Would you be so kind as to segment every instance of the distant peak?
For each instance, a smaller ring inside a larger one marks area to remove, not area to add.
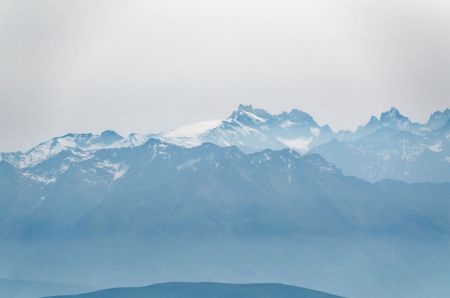
[[[445,110],[441,111],[437,111],[431,114],[427,123],[428,126],[433,129],[443,126],[447,126],[450,121],[450,109],[446,108]]]
[[[293,108],[288,114],[284,113],[280,114],[281,118],[282,117],[286,114],[289,119],[289,120],[300,123],[306,123],[314,125],[318,125],[317,124],[311,115],[298,109]]]
[[[382,112],[381,119],[386,118],[395,118],[401,115],[398,109],[394,107],[391,107],[390,110],[383,113]]]
[[[247,112],[260,116],[270,115],[267,111],[261,108],[256,108],[252,105],[246,105],[240,104],[238,107],[237,112],[241,111],[246,112]]]
[[[89,138],[93,136],[93,134],[91,133],[68,133],[64,135],[63,136],[54,138],[54,139],[59,138],[63,138],[74,137],[72,138],[80,137]]]
[[[121,136],[114,131],[112,130],[106,130],[102,132],[101,135],[103,137],[117,136]]]
[[[309,114],[298,109],[295,109],[295,108],[291,110],[288,114],[288,115],[293,116],[299,116],[308,117],[312,118]]]
[[[392,108],[388,111],[382,113],[380,119],[380,121],[384,122],[393,120],[408,121],[409,123],[409,119],[401,114],[399,110],[397,108],[393,107],[390,107]]]
[[[278,121],[290,121],[296,124],[304,124],[312,126],[318,126],[318,125],[311,115],[298,109],[293,109],[288,112],[285,111],[281,113],[276,115],[268,113],[265,109],[256,108],[251,105],[246,105],[240,104],[237,109],[232,114],[228,119],[231,120],[235,120],[246,125],[252,126],[267,123],[267,121],[275,119]]]
[[[233,112],[229,119],[236,120],[246,124],[255,123],[262,123],[266,122],[267,119],[271,117],[271,115],[263,109],[255,108],[251,105],[244,105],[240,104],[237,110]]]
[[[391,107],[389,111],[389,113],[392,113],[399,114],[399,110],[397,108],[393,107]]]
[[[371,126],[369,125],[374,125],[378,124],[379,120],[376,116],[371,116],[371,117],[367,124],[367,125]]]
[[[440,111],[440,110],[433,112],[430,116],[430,118],[433,118],[446,116],[450,116],[450,109],[448,108],[444,109],[446,110]]]
[[[255,110],[254,109],[252,105],[248,105],[240,104],[239,103],[238,110],[251,111]]]

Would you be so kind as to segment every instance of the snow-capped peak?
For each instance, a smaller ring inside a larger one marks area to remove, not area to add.
[[[203,143],[204,141],[201,137],[210,130],[218,127],[222,124],[222,120],[214,120],[212,121],[201,122],[193,124],[180,127],[161,134],[159,137],[162,139],[180,146],[191,147],[197,146]]]
[[[329,139],[333,134],[331,130],[328,126],[319,126],[310,115],[301,111],[295,109],[289,112],[285,112],[275,115],[269,113],[262,109],[256,108],[250,105],[239,105],[238,109],[233,112],[228,118],[223,121],[213,121],[200,123],[179,128],[160,135],[159,137],[164,140],[178,145],[190,147],[199,145],[205,142],[210,142],[220,146],[229,146],[234,145],[247,152],[251,152],[269,148],[274,149],[279,149],[289,147],[305,152],[312,146],[314,146]]]
[[[250,105],[243,105],[241,104],[236,111],[234,111],[226,121],[231,122],[237,122],[242,124],[251,126],[260,125],[267,122],[271,115],[262,109],[257,109]]]
[[[138,136],[135,134],[130,135],[127,139],[125,139],[113,131],[109,130],[103,132],[99,135],[95,135],[90,133],[84,134],[77,134],[71,133],[58,137],[52,138],[51,140],[44,142],[24,153],[20,152],[2,154],[3,158],[17,167],[22,168],[27,168],[32,167],[56,155],[65,150],[77,150],[80,152],[85,152],[111,148],[128,147],[142,145],[148,139],[144,136]]]

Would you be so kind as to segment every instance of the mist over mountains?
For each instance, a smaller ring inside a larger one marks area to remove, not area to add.
[[[76,153],[63,151],[23,174],[18,170],[4,161],[0,162],[0,173],[3,183],[1,197],[10,199],[2,201],[3,213],[2,219],[4,232],[13,231],[15,236],[30,237],[72,235],[114,237],[131,236],[146,237],[156,234],[207,234],[228,233],[240,235],[281,235],[310,233],[337,234],[357,231],[394,233],[399,232],[425,235],[450,231],[444,210],[450,208],[450,201],[445,200],[450,192],[449,184],[428,184],[410,185],[405,183],[388,181],[372,184],[353,177],[345,176],[339,169],[316,154],[301,155],[295,151],[288,149],[277,151],[267,150],[246,155],[236,147],[221,147],[208,143],[192,148],[184,148],[151,138],[146,144],[132,148],[107,149],[96,151],[89,159],[77,160]],[[58,175],[54,183],[41,183],[29,177],[43,172],[52,172]],[[407,221],[412,222],[407,227],[402,224]],[[61,167],[68,167],[64,172],[59,171]]]
[[[158,134],[121,136],[111,130],[99,134],[68,134],[40,144],[28,152],[2,153],[0,164],[0,243],[1,277],[92,285],[96,288],[145,284],[169,281],[278,282],[304,286],[348,297],[445,297],[450,288],[444,281],[450,272],[450,261],[446,253],[450,246],[450,148],[450,110],[433,113],[426,124],[413,123],[394,108],[353,131],[333,132],[330,127],[316,123],[312,117],[299,110],[273,115],[261,109],[241,105],[227,120],[196,124]]]

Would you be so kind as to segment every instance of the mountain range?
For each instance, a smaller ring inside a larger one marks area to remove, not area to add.
[[[4,161],[0,162],[2,222],[2,232],[29,237],[56,235],[133,236],[145,237],[160,233],[202,233],[261,234],[344,233],[358,231],[378,231],[422,234],[447,233],[450,229],[449,219],[445,211],[450,208],[450,201],[445,200],[450,192],[450,184],[406,184],[401,182],[385,181],[374,184],[349,176],[317,154],[302,155],[291,149],[276,151],[268,150],[247,154],[235,147],[222,147],[209,143],[191,148],[181,147],[155,139],[151,139],[142,145],[131,148],[104,149],[92,152],[90,158],[78,159],[78,152],[64,151],[31,168],[18,169]],[[41,183],[45,179],[53,179],[51,183]],[[407,226],[402,225],[406,221],[411,223]]]
[[[313,152],[321,155],[341,169],[347,175],[352,175],[373,182],[385,179],[393,179],[408,182],[441,182],[450,181],[450,110],[438,111],[432,114],[426,124],[412,122],[395,108],[381,114],[379,118],[373,116],[366,125],[362,125],[355,132],[345,131],[334,132],[328,125],[320,126],[309,114],[295,109],[275,115],[251,106],[240,105],[228,118],[222,121],[212,121],[193,124],[166,132],[146,135],[132,134],[125,138],[112,131],[106,131],[99,135],[88,134],[69,134],[46,141],[26,152],[1,153],[1,158],[18,168],[30,169],[62,151],[72,151],[74,159],[80,160],[90,158],[94,151],[111,148],[132,148],[143,144],[151,138],[156,138],[166,142],[189,148],[208,142],[224,147],[235,146],[248,153],[269,149],[275,150],[290,148],[302,153]],[[43,173],[37,176],[29,176],[45,183],[52,183],[56,173]]]
[[[11,279],[51,281],[60,284],[90,284],[97,288],[178,280],[195,281],[214,280],[226,282],[280,282],[305,286],[349,297],[447,297],[450,290],[446,278],[450,273],[450,262],[446,253],[450,245],[450,184],[448,180],[449,111],[434,113],[426,124],[413,123],[394,108],[353,132],[334,132],[327,126],[320,126],[307,114],[296,110],[276,115],[248,106],[241,106],[227,120],[200,124],[154,135],[131,135],[125,138],[112,131],[99,134],[68,134],[43,143],[27,152],[3,153],[0,167],[0,276]]]
[[[336,166],[314,153],[301,154],[291,149],[273,150],[245,153],[235,146],[221,147],[209,142],[190,149],[152,138],[140,146],[102,149],[89,152],[89,157],[79,158],[80,151],[65,150],[31,168],[17,168],[4,161],[0,161],[0,246],[1,274],[7,277],[10,272],[23,279],[43,279],[61,283],[93,284],[98,289],[131,281],[204,280],[211,278],[220,281],[257,282],[267,280],[297,284],[350,297],[398,297],[407,292],[410,297],[419,297],[432,292],[434,297],[444,297],[448,287],[443,284],[411,287],[411,280],[419,281],[422,273],[412,274],[417,266],[426,266],[424,272],[435,280],[450,273],[448,260],[442,254],[450,244],[450,199],[450,183],[421,183],[411,184],[390,180],[372,183],[344,174]],[[56,174],[53,182],[45,183],[34,178],[44,173]],[[403,276],[386,281],[386,276]],[[354,279],[359,280],[357,284],[347,282]]]
[[[319,154],[342,169],[348,175],[353,175],[368,181],[379,181],[385,179],[394,179],[409,182],[444,182],[450,180],[450,109],[433,113],[426,124],[420,124],[412,122],[393,107],[390,111],[382,113],[380,118],[372,117],[366,125],[360,127],[353,133],[338,133],[337,137],[325,144],[320,145],[310,150]]]

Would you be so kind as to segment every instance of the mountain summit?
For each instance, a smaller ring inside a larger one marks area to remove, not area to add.
[[[380,117],[380,122],[382,126],[387,127],[392,127],[401,130],[405,130],[411,123],[411,121],[406,117],[401,114],[398,109],[392,107],[389,111],[382,113]]]
[[[285,112],[275,115],[269,113],[262,109],[255,108],[250,105],[241,105],[226,119],[222,121],[212,122],[210,127],[205,123],[201,123],[189,127],[202,127],[206,128],[200,133],[192,136],[181,136],[173,131],[161,134],[160,137],[166,141],[174,143],[183,146],[192,146],[198,145],[204,142],[211,142],[223,146],[235,145],[247,152],[253,152],[263,150],[268,148],[273,149],[280,149],[288,147],[304,152],[317,145],[329,141],[333,135],[331,129],[327,126],[319,126],[310,115],[297,109],[292,109],[289,113]]]

